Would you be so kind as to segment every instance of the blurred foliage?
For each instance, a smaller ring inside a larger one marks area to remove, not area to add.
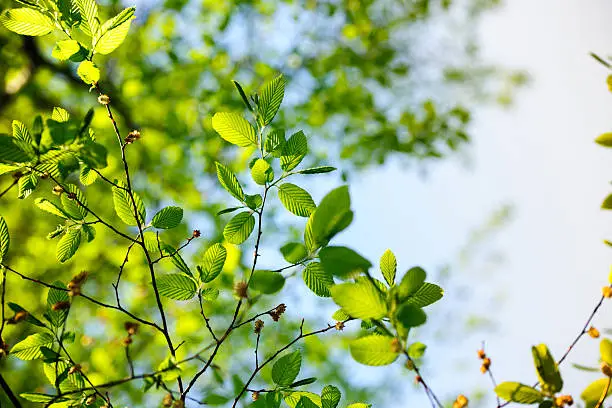
[[[300,126],[309,138],[316,138],[314,165],[326,158],[343,160],[344,177],[392,158],[406,164],[434,162],[451,156],[470,141],[468,130],[472,110],[482,103],[509,103],[515,86],[525,82],[523,74],[480,64],[476,31],[481,14],[499,3],[493,0],[437,1],[307,1],[299,2],[243,1],[235,2],[170,0],[137,2],[138,14],[126,43],[109,58],[98,61],[104,74],[101,85],[111,97],[123,133],[137,128],[144,134],[137,151],[128,151],[136,188],[151,209],[179,202],[186,212],[188,224],[170,231],[167,237],[177,245],[198,227],[207,242],[221,240],[222,220],[215,216],[226,200],[214,192],[215,160],[221,160],[236,171],[246,168],[248,154],[236,154],[212,129],[211,118],[214,111],[242,111],[243,105],[230,85],[233,79],[239,80],[248,91],[282,71],[288,79],[285,109],[275,121],[287,130]],[[51,49],[59,38],[52,35],[41,38],[22,37],[0,29],[0,133],[10,133],[11,120],[18,119],[30,126],[33,114],[50,112],[53,106],[62,106],[79,118],[96,102],[78,77],[75,64],[51,60]],[[113,300],[112,282],[125,254],[125,245],[100,228],[96,239],[105,245],[84,245],[74,259],[63,265],[44,262],[55,257],[55,246],[44,238],[57,224],[53,215],[41,215],[31,202],[21,202],[12,194],[0,198],[2,213],[8,222],[14,243],[8,260],[13,267],[52,282],[58,278],[66,280],[87,266],[92,276],[87,288],[101,298]],[[120,345],[125,334],[123,317],[112,312],[83,303],[71,324],[85,327],[77,357],[97,381],[126,374],[124,350]],[[305,359],[321,380],[336,383],[356,400],[371,398],[371,392],[355,383],[341,364],[327,364],[343,360],[317,338],[308,338],[304,346]],[[219,381],[203,384],[202,394],[230,392],[236,382],[223,374],[251,369],[239,365],[252,353],[250,336],[246,330],[242,337],[234,336],[230,347],[220,350]],[[149,277],[139,252],[132,254],[123,282],[131,300],[126,306],[135,312],[155,315],[154,301],[148,294]],[[188,342],[206,343],[209,334],[202,331],[197,311],[175,303],[168,305],[173,331]],[[30,282],[14,281],[8,297],[36,312],[42,310],[47,299]],[[44,374],[12,359],[2,361],[1,371],[10,373],[17,392],[25,390],[30,382],[40,383]],[[140,353],[157,356],[154,367],[165,358],[163,339],[143,330],[133,348],[135,361]],[[239,248],[230,251],[221,279],[223,288],[231,288],[234,274],[245,269]],[[96,106],[92,125],[100,142],[110,147],[114,137],[102,107]],[[268,344],[288,342],[298,330],[296,319],[287,319]],[[234,300],[221,298],[210,312],[213,321],[226,321]],[[97,183],[88,188],[88,201],[96,206],[109,192]],[[123,166],[117,155],[110,155],[106,176],[120,176]],[[147,406],[136,390],[140,383],[123,386],[135,406]],[[29,328],[21,324],[7,328],[7,341],[24,337]],[[100,8],[105,17],[116,14],[123,6],[115,0]],[[280,218],[266,228],[273,234],[288,227]],[[51,197],[51,185],[47,183],[34,197]],[[96,209],[103,218],[110,217],[114,210],[106,205]],[[13,183],[10,176],[0,176],[0,190]],[[184,257],[200,260],[204,252],[194,249]],[[15,7],[15,2],[0,0],[0,9]],[[279,255],[264,252],[264,262],[274,261]],[[318,312],[291,310],[287,312],[294,316]],[[300,297],[300,291],[288,291],[283,295]],[[318,308],[313,301],[303,303],[308,308]]]

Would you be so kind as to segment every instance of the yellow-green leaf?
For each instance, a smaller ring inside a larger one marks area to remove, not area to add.
[[[87,60],[80,63],[77,69],[77,73],[83,81],[87,84],[94,84],[98,82],[100,78],[100,71],[93,62]]]
[[[381,366],[393,363],[399,355],[398,346],[394,344],[397,340],[392,337],[379,335],[369,335],[352,341],[349,346],[352,357],[358,362],[365,365],[376,366]]]
[[[8,29],[18,34],[30,36],[40,36],[48,34],[55,28],[54,22],[51,18],[37,10],[29,8],[18,8],[14,9],[6,9],[0,16],[0,22]]]
[[[222,138],[231,143],[242,147],[246,147],[257,144],[257,135],[255,130],[251,124],[239,114],[233,113],[221,112],[215,114],[212,119],[212,125]]]

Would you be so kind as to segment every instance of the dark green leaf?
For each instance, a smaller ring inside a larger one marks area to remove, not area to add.
[[[307,141],[306,137],[302,131],[298,131],[289,138],[284,145],[280,158],[281,162],[281,167],[285,172],[289,172],[299,165],[307,153],[308,149]]]
[[[276,385],[287,386],[294,382],[300,371],[302,359],[300,351],[296,350],[295,352],[286,354],[275,362],[272,368],[272,379]]]
[[[321,398],[322,408],[336,408],[338,405],[341,398],[341,394],[340,390],[336,387],[331,385],[326,385],[323,389],[321,393]]]
[[[295,173],[300,174],[315,174],[326,173],[331,172],[336,170],[336,168],[335,167],[327,166],[318,166],[320,167],[316,167],[300,170]]]
[[[412,304],[403,304],[398,310],[396,314],[397,320],[406,328],[410,328],[420,326],[426,322],[426,315],[424,311],[420,308]]]
[[[132,191],[132,198],[129,194],[124,183],[120,181],[116,183],[119,187],[113,187],[113,200],[115,211],[121,220],[128,225],[137,226],[136,215],[137,212],[139,218],[140,224],[143,224],[146,217],[146,210],[143,201],[136,192]],[[135,211],[133,203],[135,203],[137,211]]]
[[[542,402],[544,398],[542,393],[534,388],[517,382],[505,382],[498,385],[495,389],[495,393],[501,398],[507,401],[510,401],[522,404],[534,404]]]
[[[426,277],[426,272],[420,267],[414,267],[409,269],[403,277],[398,287],[398,295],[401,303],[402,302],[422,287],[425,281]]]
[[[59,310],[53,310],[53,306],[60,302],[69,302],[69,296],[68,292],[60,289],[50,288],[48,292],[47,299],[47,306],[48,308],[47,317],[52,326],[57,328],[63,326],[67,318],[68,314],[68,308],[64,308]],[[54,281],[53,286],[61,288],[66,286],[60,281]]]
[[[330,246],[324,248],[319,252],[319,256],[322,266],[329,274],[343,278],[347,278],[351,276],[360,274],[368,270],[372,265],[369,261],[354,251],[346,247],[336,246]]]
[[[4,258],[9,250],[10,242],[10,237],[8,228],[5,219],[0,215],[0,263]]]
[[[285,278],[279,273],[266,270],[256,270],[253,274],[251,280],[251,287],[256,290],[263,293],[268,294],[272,294],[277,292],[281,290],[285,282]]]
[[[295,242],[291,242],[284,245],[280,248],[280,251],[286,261],[292,264],[296,264],[304,260],[308,255],[306,248],[302,243]]]
[[[350,208],[350,199],[348,191],[348,187],[344,186],[333,190],[325,196],[310,217],[306,231],[309,231],[311,243],[306,245],[311,251],[326,245],[335,235],[346,228],[352,222],[353,214]]]
[[[556,362],[552,356],[548,348],[545,344],[540,344],[532,347],[532,353],[535,367],[540,381],[545,386],[553,393],[560,392],[563,386],[563,381]]]
[[[75,254],[79,247],[81,242],[81,233],[80,229],[67,229],[66,232],[58,242],[56,248],[56,257],[59,262],[65,262],[71,258]]]

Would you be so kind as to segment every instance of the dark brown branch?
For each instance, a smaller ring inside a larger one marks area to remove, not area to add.
[[[11,402],[15,408],[22,408],[22,406],[20,402],[15,395],[8,384],[6,382],[1,373],[0,374],[0,386],[4,391]]]

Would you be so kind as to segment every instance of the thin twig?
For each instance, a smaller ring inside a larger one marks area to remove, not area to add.
[[[16,177],[11,184],[5,189],[1,192],[0,193],[0,198],[1,198],[11,190],[14,186],[18,184],[18,180]]]
[[[8,384],[3,377],[1,373],[0,374],[0,386],[4,391],[15,408],[22,408],[22,406],[20,402],[15,395]]]

